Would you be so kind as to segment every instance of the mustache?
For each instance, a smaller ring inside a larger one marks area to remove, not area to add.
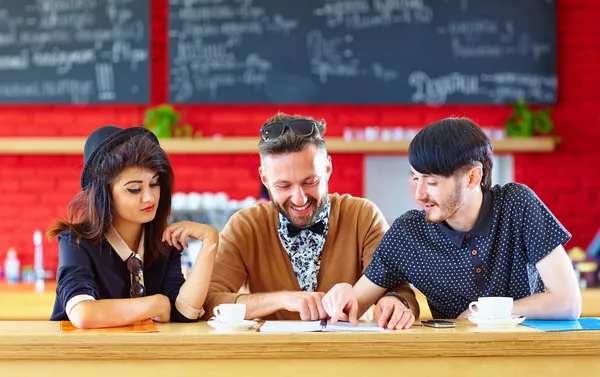
[[[318,203],[317,199],[310,197],[308,197],[307,200],[310,204],[314,205]],[[292,205],[292,201],[290,200],[289,200],[284,203],[284,208],[288,208]],[[307,204],[305,203],[301,204],[303,205]],[[294,204],[294,206],[299,206]]]

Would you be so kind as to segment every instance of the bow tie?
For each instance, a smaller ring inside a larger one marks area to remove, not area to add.
[[[292,237],[296,237],[301,231],[305,229],[317,234],[324,234],[325,230],[325,226],[323,222],[324,221],[320,221],[308,228],[299,228],[292,224],[293,223],[288,223],[287,227],[289,236]]]

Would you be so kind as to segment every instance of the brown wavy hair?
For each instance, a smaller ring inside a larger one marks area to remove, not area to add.
[[[286,114],[282,112],[278,112],[263,123],[263,126],[275,122],[284,122],[292,120],[306,119],[316,122],[316,132],[309,136],[302,136],[286,130],[281,137],[271,141],[265,141],[261,139],[259,143],[259,153],[261,161],[270,156],[301,152],[309,145],[313,145],[320,150],[326,150],[325,142],[322,138],[326,131],[326,122],[322,119],[316,120],[308,116]]]
[[[126,168],[132,166],[137,166],[153,170],[159,174],[160,190],[160,197],[155,218],[151,222],[144,224],[145,236],[144,249],[145,247],[144,263],[149,266],[162,255],[167,255],[168,247],[162,241],[162,234],[166,227],[171,209],[171,201],[173,182],[174,177],[171,165],[165,152],[156,142],[146,135],[137,135],[121,143],[107,153],[92,171],[92,177],[89,184],[73,198],[68,207],[67,220],[57,221],[47,232],[48,237],[53,238],[65,231],[73,231],[77,236],[78,241],[84,239],[99,247],[101,242],[111,227],[114,214],[114,210],[111,192],[112,185],[117,176]]]

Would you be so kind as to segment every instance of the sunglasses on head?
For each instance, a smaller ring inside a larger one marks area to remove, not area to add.
[[[139,257],[133,253],[127,261],[127,267],[131,275],[130,298],[137,298],[146,296],[146,291],[144,286],[143,275],[143,263]]]
[[[265,141],[272,141],[282,136],[286,131],[288,129],[295,134],[303,136],[310,136],[315,132],[317,124],[315,121],[306,119],[295,119],[282,122],[275,122],[264,125],[260,130],[261,138]]]

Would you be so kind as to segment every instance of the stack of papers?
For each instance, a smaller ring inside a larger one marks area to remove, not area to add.
[[[266,321],[260,328],[260,332],[281,333],[321,332],[381,332],[388,331],[387,329],[381,328],[375,323],[359,323],[357,327],[347,322],[339,322],[335,324],[327,323],[323,326],[320,321]]]

